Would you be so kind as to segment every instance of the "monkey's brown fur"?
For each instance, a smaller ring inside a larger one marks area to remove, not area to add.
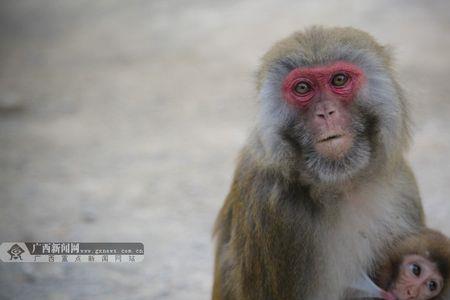
[[[363,65],[367,62],[366,69],[369,75],[369,82],[389,82],[387,88],[371,89],[362,93],[385,93],[389,103],[378,103],[358,111],[364,122],[371,147],[369,162],[364,168],[339,180],[326,182],[311,174],[305,164],[304,150],[289,133],[291,126],[272,128],[279,123],[289,123],[283,119],[283,115],[272,112],[275,123],[268,125],[268,116],[263,117],[240,155],[231,188],[217,219],[214,231],[217,241],[213,293],[213,299],[341,299],[346,287],[357,278],[361,269],[368,271],[391,243],[412,232],[416,232],[424,223],[423,212],[414,176],[402,156],[409,140],[407,104],[391,70],[391,59],[386,49],[378,44],[366,33],[350,28],[335,28],[327,29],[316,27],[303,32],[296,33],[275,45],[264,57],[258,76],[258,88],[263,106],[272,99],[267,97],[279,91],[264,86],[278,74],[273,70],[285,64],[286,59],[306,65],[325,64],[346,55]],[[383,109],[384,104],[390,116],[382,115],[377,109]]]
[[[397,244],[392,245],[392,249],[388,250],[388,257],[374,273],[374,281],[382,288],[386,290],[390,288],[391,284],[395,281],[398,271],[403,259],[407,255],[419,255],[430,260],[436,264],[440,273],[444,279],[444,286],[438,297],[432,299],[449,299],[450,285],[450,240],[440,232],[430,229],[423,229],[420,233],[409,236],[405,238]]]

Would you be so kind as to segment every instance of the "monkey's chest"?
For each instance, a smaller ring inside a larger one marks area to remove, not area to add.
[[[370,198],[368,194],[362,199],[350,199],[336,211],[336,219],[328,224],[321,224],[321,235],[317,237],[316,251],[321,258],[316,261],[318,269],[322,270],[324,274],[324,283],[317,295],[316,299],[324,299],[331,295],[341,294],[355,279],[359,277],[362,271],[367,272],[383,252],[387,245],[396,237],[409,230],[409,224],[398,218],[392,213],[399,210],[393,202]]]

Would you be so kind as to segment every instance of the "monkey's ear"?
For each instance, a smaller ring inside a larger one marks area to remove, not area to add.
[[[376,285],[385,290],[388,290],[395,277],[397,276],[398,270],[396,270],[396,266],[400,264],[395,262],[388,258],[381,264],[379,268],[377,268],[371,277]]]

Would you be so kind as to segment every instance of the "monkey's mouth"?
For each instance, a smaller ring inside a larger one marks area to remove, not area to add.
[[[396,295],[391,292],[382,291],[382,295],[383,299],[390,300],[397,300],[399,299]]]
[[[344,136],[344,134],[331,134],[333,135],[329,135],[323,138],[319,139],[317,143],[320,143],[327,142],[331,141],[335,139],[338,139]]]
[[[330,159],[334,160],[338,160],[342,158],[347,154],[351,147],[353,143],[353,137],[351,134],[338,132],[340,133],[330,133],[320,136],[315,144],[315,148],[318,153]]]

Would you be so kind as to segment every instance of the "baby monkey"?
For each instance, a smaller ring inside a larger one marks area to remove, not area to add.
[[[375,283],[383,289],[395,296],[399,300],[416,300],[439,299],[439,297],[444,295],[450,284],[449,276],[450,258],[450,240],[445,236],[439,232],[431,229],[424,229],[419,234],[410,236],[401,241],[398,246],[394,247],[393,252],[375,273],[374,279]]]
[[[375,270],[371,277],[373,281],[366,275],[351,288],[356,290],[365,291],[364,295],[373,297],[377,299],[394,300],[409,300],[450,299],[450,268],[450,239],[439,232],[431,229],[423,229],[420,233],[409,236],[402,240],[390,250],[391,254]],[[352,296],[349,298],[356,298]]]

